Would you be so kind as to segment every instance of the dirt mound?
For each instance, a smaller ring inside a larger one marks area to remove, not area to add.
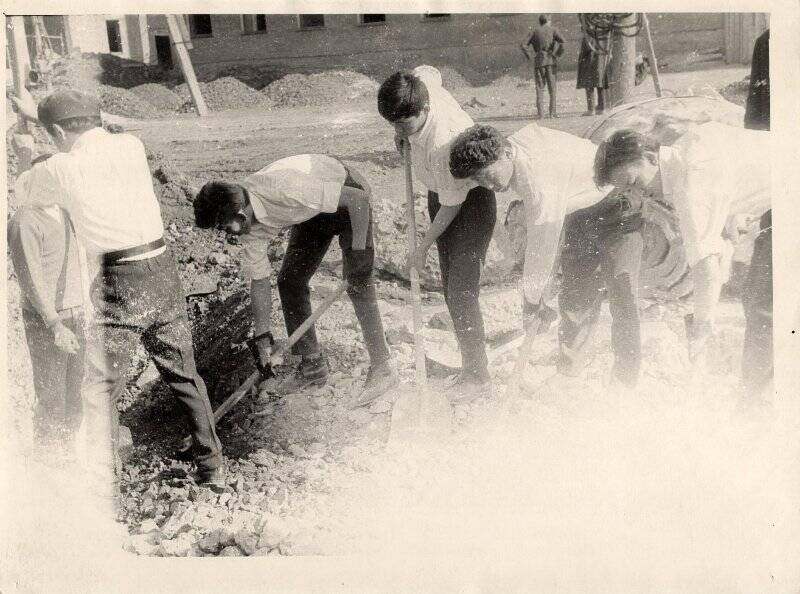
[[[116,115],[135,118],[149,119],[163,115],[163,110],[146,101],[136,94],[125,89],[105,85],[101,85],[98,92],[101,102],[101,109],[105,112]]]
[[[179,217],[187,212],[193,198],[195,190],[190,184],[185,175],[171,164],[162,153],[155,153],[148,150],[147,157],[153,179],[153,187],[162,209],[162,213],[165,223],[174,218]]]
[[[364,75],[350,71],[330,71],[306,75],[302,74],[290,74],[273,82],[263,89],[262,93],[277,107],[291,107],[323,105],[352,101],[376,93],[379,85],[376,81]]]
[[[727,85],[719,90],[721,95],[726,99],[731,102],[741,106],[745,106],[749,88],[749,75],[740,81],[734,82]]]
[[[180,111],[186,103],[184,99],[163,85],[154,83],[147,83],[131,88],[130,91],[145,101],[156,107],[157,109],[165,111]]]
[[[269,105],[269,101],[259,92],[236,78],[230,77],[222,77],[213,81],[199,83],[202,94],[209,109],[213,111],[220,111],[261,105],[265,106]],[[190,92],[187,84],[183,83],[175,87],[172,92],[189,104],[187,109],[193,109]]]
[[[445,88],[450,90],[472,86],[462,74],[450,67],[445,66],[440,68],[439,68],[442,78],[442,83]]]

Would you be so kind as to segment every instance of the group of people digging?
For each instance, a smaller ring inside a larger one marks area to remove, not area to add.
[[[393,74],[379,87],[377,110],[394,128],[396,147],[410,146],[414,176],[426,187],[430,226],[407,265],[422,270],[428,250],[436,243],[445,297],[462,358],[462,368],[447,390],[454,404],[493,395],[479,296],[481,272],[497,218],[496,192],[513,191],[524,201],[528,225],[523,287],[525,324],[538,318],[541,332],[556,318],[547,288],[558,261],[565,277],[559,300],[560,372],[569,375],[580,364],[576,357],[607,291],[611,303],[615,382],[634,387],[639,376],[638,273],[642,248],[641,227],[648,200],[665,201],[677,213],[695,283],[693,320],[687,332],[693,358],[699,358],[711,333],[720,282],[718,263],[725,226],[738,213],[762,215],[769,207],[768,133],[710,124],[697,126],[671,147],[659,147],[652,139],[631,131],[620,131],[598,146],[572,135],[531,124],[509,136],[474,122],[442,85],[441,74],[429,65]],[[190,419],[197,484],[224,484],[223,457],[206,388],[196,369],[189,324],[175,262],[164,241],[162,220],[142,142],[128,133],[112,134],[103,129],[98,100],[78,91],[59,91],[36,105],[29,96],[15,101],[19,113],[42,124],[60,152],[36,160],[31,136],[16,134],[13,144],[20,161],[14,194],[17,210],[9,224],[9,245],[23,296],[25,329],[33,364],[37,403],[37,430],[41,439],[63,439],[54,424],[72,436],[80,422],[87,446],[82,460],[88,481],[112,510],[116,492],[118,415],[116,405],[121,380],[139,340]],[[310,153],[285,157],[242,179],[207,182],[193,200],[196,226],[219,229],[241,242],[241,273],[250,283],[254,350],[259,370],[268,367],[272,350],[269,242],[283,228],[290,227],[288,246],[276,279],[287,332],[291,334],[311,313],[309,283],[335,236],[341,245],[348,290],[371,362],[367,377],[352,406],[364,406],[389,393],[399,382],[385,338],[373,279],[374,249],[370,184],[359,172],[328,155]],[[292,348],[301,361],[292,374],[278,379],[275,391],[286,395],[326,383],[330,369],[313,327]],[[771,282],[771,261],[757,245],[752,273],[763,288]],[[763,316],[756,322],[747,307],[748,331],[758,323],[760,332],[747,334],[761,352],[771,347]],[[754,391],[768,382],[772,367],[763,369],[751,386]],[[82,296],[90,284],[91,304]]]

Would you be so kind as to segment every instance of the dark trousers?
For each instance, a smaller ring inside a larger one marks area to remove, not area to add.
[[[348,282],[348,294],[361,328],[372,365],[387,361],[390,356],[377,303],[377,295],[373,277],[374,253],[371,213],[365,250],[352,250],[353,234],[348,211],[341,207],[336,213],[322,213],[291,228],[289,242],[277,280],[287,332],[290,336],[312,313],[310,298],[309,281],[318,268],[334,237],[338,236],[343,257],[344,275]],[[296,355],[305,355],[319,352],[320,348],[314,325],[294,345],[292,352]],[[356,172],[349,172],[346,185],[370,192],[369,185]]]
[[[585,90],[587,101],[587,111],[596,111],[599,113],[605,111],[605,103],[606,89],[598,87],[596,88],[597,96],[597,104],[594,100],[595,88],[586,88]]]
[[[638,311],[638,284],[643,245],[641,211],[632,207],[625,198],[609,197],[597,204],[570,214],[565,223],[565,236],[561,259],[563,281],[559,298],[561,317],[559,328],[559,371],[567,375],[576,375],[583,367],[586,352],[598,321],[603,300],[607,295],[612,318],[612,345],[615,357],[613,375],[626,385],[634,385],[638,380],[641,359],[640,326]]]
[[[762,232],[756,237],[748,275],[742,290],[742,300],[746,323],[742,364],[743,383],[748,393],[757,394],[767,386],[773,375],[773,310],[771,210],[762,216],[760,225]]]
[[[494,192],[482,187],[474,187],[468,194],[459,212],[448,227],[437,240],[437,245],[445,300],[452,319],[462,358],[462,368],[484,380],[489,378],[487,357],[485,349],[485,330],[479,300],[481,271],[495,226],[497,205]],[[437,193],[428,191],[428,204],[430,219],[434,219],[440,207]]]
[[[153,258],[104,266],[93,283],[92,297],[98,316],[90,341],[84,398],[87,440],[94,450],[88,453],[90,464],[100,472],[107,473],[114,460],[107,455],[115,451],[118,423],[115,387],[129,366],[139,340],[190,420],[194,459],[200,469],[212,469],[222,464],[221,446],[216,433],[212,409],[204,383],[196,369],[190,328],[185,308],[185,297],[174,261],[168,251]]]
[[[555,69],[554,65],[535,67],[535,80],[536,96],[537,112],[540,117],[543,115],[543,101],[545,85],[547,86],[550,100],[549,105],[549,111],[550,115],[556,114],[556,90]]]
[[[54,441],[73,437],[81,421],[82,412],[81,387],[84,374],[85,346],[84,319],[82,308],[78,307],[59,312],[63,324],[74,333],[80,345],[79,351],[74,354],[68,354],[55,346],[53,331],[45,325],[39,314],[23,309],[24,328],[32,365],[35,396],[34,415],[33,419],[35,437],[41,441]]]

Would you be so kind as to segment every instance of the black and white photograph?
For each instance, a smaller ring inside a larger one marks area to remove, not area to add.
[[[795,593],[800,591],[800,450],[798,254],[800,25],[798,3],[630,4],[647,12],[579,12],[605,3],[303,2],[49,3],[17,1],[4,8],[6,60],[6,359],[2,411],[0,592],[434,592]]]

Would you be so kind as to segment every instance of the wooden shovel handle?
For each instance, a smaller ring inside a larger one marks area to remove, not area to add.
[[[419,272],[413,266],[410,270],[411,296],[413,319],[414,349],[416,380],[417,387],[424,388],[427,384],[424,343],[421,333],[423,323],[420,290]],[[409,255],[415,254],[417,247],[416,237],[415,206],[411,162],[411,150],[409,141],[405,139],[403,143],[403,153],[405,172],[406,208]]]
[[[279,355],[284,353],[290,349],[310,328],[333,303],[340,297],[347,287],[347,281],[342,281],[335,291],[329,295],[315,311],[288,337],[287,341],[276,349],[272,355]],[[219,421],[230,409],[237,404],[259,379],[260,373],[256,371],[251,374],[239,388],[215,410],[214,415],[215,423]]]

